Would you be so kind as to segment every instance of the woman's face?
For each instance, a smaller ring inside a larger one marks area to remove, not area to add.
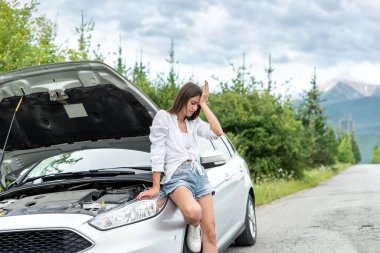
[[[193,115],[193,113],[197,111],[199,104],[200,98],[199,94],[198,96],[192,97],[188,100],[186,105],[184,106],[183,111],[187,118]]]

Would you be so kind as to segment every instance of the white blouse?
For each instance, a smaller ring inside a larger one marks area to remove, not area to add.
[[[157,111],[157,113],[150,128],[150,136],[149,136],[151,143],[150,160],[153,173],[154,172],[163,172],[164,176],[161,181],[162,184],[168,182],[177,168],[184,162],[187,160],[192,160],[196,165],[197,169],[201,174],[201,168],[199,155],[199,151],[196,140],[196,136],[200,136],[209,139],[217,139],[218,137],[211,129],[209,124],[200,119],[199,117],[194,120],[185,120],[187,130],[188,144],[183,140],[184,136],[179,127],[176,114],[171,114],[164,110]]]
[[[184,143],[186,149],[190,149],[190,145],[191,146],[189,134],[187,133],[182,132],[182,139]]]

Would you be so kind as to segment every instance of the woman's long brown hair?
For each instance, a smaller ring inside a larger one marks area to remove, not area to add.
[[[180,112],[187,103],[190,98],[197,96],[202,96],[202,92],[201,88],[197,85],[191,82],[189,82],[184,85],[181,88],[177,94],[176,98],[172,106],[172,107],[167,110],[169,113],[176,114]],[[198,108],[190,117],[185,117],[189,120],[193,120],[197,118],[199,116],[201,108],[199,105]]]

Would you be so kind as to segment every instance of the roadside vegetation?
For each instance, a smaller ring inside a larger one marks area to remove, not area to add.
[[[304,178],[299,180],[283,180],[279,179],[266,182],[265,181],[257,183],[255,186],[256,202],[256,206],[264,205],[270,203],[275,200],[294,193],[304,189],[311,188],[317,186],[320,182],[324,181],[341,172],[347,169],[351,165],[349,164],[340,163],[331,168],[325,167],[323,166],[319,168],[307,170],[304,171]]]
[[[374,164],[380,164],[380,147],[376,145],[373,149],[371,155],[371,163]]]
[[[274,91],[278,84],[272,78],[274,70],[270,54],[265,69],[267,76],[266,80],[258,80],[247,65],[243,52],[243,60],[241,66],[231,65],[236,75],[230,80],[222,80],[215,76],[215,81],[218,85],[218,91],[210,96],[210,105],[220,120],[224,130],[239,152],[246,160],[250,168],[252,179],[256,185],[258,204],[262,204],[304,188],[314,186],[323,180],[337,173],[348,166],[339,163],[356,164],[361,160],[354,132],[336,133],[329,123],[321,104],[321,94],[318,90],[316,68],[311,74],[311,89],[304,92],[301,104],[295,109],[290,96],[276,94]],[[101,45],[92,46],[91,34],[95,28],[95,22],[88,20],[81,13],[81,23],[75,29],[78,43],[76,49],[54,44],[57,25],[44,17],[38,17],[36,13],[38,5],[35,1],[22,5],[15,1],[0,0],[0,72],[8,71],[41,64],[77,60],[88,60],[105,61],[106,59],[100,51]],[[131,67],[125,64],[126,60],[121,43],[115,46],[118,57],[113,67],[143,91],[161,108],[166,109],[171,105],[180,86],[192,77],[181,77],[176,70],[178,62],[176,58],[174,41],[172,39],[168,49],[168,71],[152,77],[149,71],[149,63],[143,62],[143,54]],[[9,124],[2,122],[0,117],[0,124]],[[0,132],[0,137],[5,134]]]

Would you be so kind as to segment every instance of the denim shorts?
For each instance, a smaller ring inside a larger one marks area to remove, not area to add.
[[[191,191],[195,199],[199,199],[204,196],[212,192],[213,190],[210,183],[208,179],[207,173],[203,167],[201,173],[199,173],[194,163],[186,161],[179,166],[174,173],[169,181],[161,186],[160,198],[168,195],[174,191],[177,187],[183,186]]]

